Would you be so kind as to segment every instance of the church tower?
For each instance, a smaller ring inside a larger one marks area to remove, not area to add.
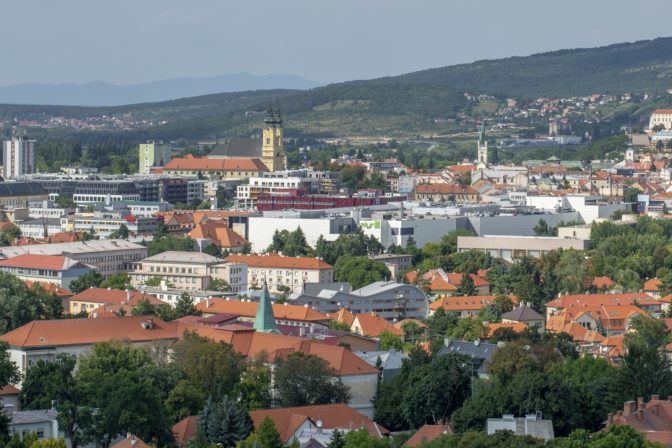
[[[479,137],[477,145],[477,164],[479,168],[485,168],[488,164],[488,144],[485,138],[485,126],[483,121],[480,130]]]
[[[285,170],[287,166],[283,140],[283,122],[278,108],[270,108],[267,116],[264,120],[265,126],[263,132],[262,161],[271,172]]]
[[[260,296],[253,326],[256,331],[266,333],[279,333],[277,327],[267,284],[264,278],[262,288],[262,292]]]

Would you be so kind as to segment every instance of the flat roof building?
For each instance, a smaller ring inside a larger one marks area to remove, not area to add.
[[[516,258],[526,256],[535,257],[539,257],[553,250],[560,249],[567,249],[584,250],[590,248],[590,240],[549,237],[513,236],[491,235],[482,237],[458,236],[458,251],[461,252],[472,250],[476,250],[488,253],[492,256],[497,258],[501,258],[507,261],[511,261]]]

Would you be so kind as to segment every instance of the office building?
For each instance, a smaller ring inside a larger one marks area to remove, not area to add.
[[[26,140],[21,137],[14,137],[10,140],[3,141],[3,177],[6,179],[12,179],[29,174],[36,173],[35,148],[35,140]]]

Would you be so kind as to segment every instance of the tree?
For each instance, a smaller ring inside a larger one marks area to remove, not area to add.
[[[272,420],[267,416],[266,416],[256,431],[250,435],[237,446],[240,448],[284,448],[284,444]]]
[[[9,246],[15,241],[22,237],[21,231],[18,226],[12,224],[8,224],[0,234],[0,246]]]
[[[473,296],[476,292],[476,288],[473,280],[470,274],[463,274],[457,291],[457,295],[464,296]]]
[[[348,388],[337,375],[334,369],[329,366],[325,360],[313,355],[308,355],[301,352],[295,352],[284,358],[276,359],[275,376],[275,386],[278,404],[282,407],[300,406],[347,402],[350,397]]]
[[[621,368],[622,381],[624,389],[630,399],[635,399],[640,396],[648,397],[652,394],[658,394],[666,396],[672,392],[672,374],[664,348],[667,341],[666,336],[667,331],[664,321],[638,315],[631,319],[631,328],[635,331],[627,332],[624,341],[625,354],[622,359]]]
[[[84,399],[84,405],[95,408],[91,431],[97,444],[107,448],[113,440],[121,434],[132,433],[144,440],[156,440],[160,444],[171,444],[173,438],[161,398],[161,392],[156,386],[156,375],[147,375],[147,371],[155,368],[155,363],[144,350],[129,345],[115,342],[95,344],[90,353],[79,358],[79,368],[75,375],[75,380],[81,389]]]
[[[4,387],[8,384],[15,384],[19,382],[20,378],[20,374],[18,368],[15,363],[11,360],[9,352],[9,346],[5,341],[0,341],[0,387]],[[5,444],[9,439],[9,426],[10,420],[6,414],[3,411],[0,415],[0,443]]]
[[[147,245],[148,249],[148,255],[151,256],[168,251],[194,251],[196,247],[194,240],[189,237],[177,237],[169,235],[154,239]]]
[[[231,288],[229,284],[226,280],[222,279],[219,279],[215,278],[217,279],[212,279],[208,286],[208,289],[212,291],[225,292],[227,292],[231,290]]]
[[[335,429],[332,434],[331,441],[327,444],[327,448],[345,448],[346,444],[346,441],[343,432],[338,430],[339,429]]]
[[[250,419],[246,412],[225,394],[218,402],[209,398],[199,416],[199,429],[203,434],[210,444],[221,446],[225,448],[234,448],[238,442],[246,438],[252,431],[252,424]]]
[[[59,425],[67,438],[71,440],[73,448],[86,444],[91,441],[90,431],[93,418],[93,409],[83,405],[81,390],[76,383],[73,374],[75,368],[76,360],[74,356],[64,353],[59,353],[53,361],[39,360],[28,369],[20,395],[20,401],[22,409],[29,410],[50,409],[54,401],[59,412],[58,419]]]
[[[243,408],[248,411],[253,410],[270,408],[272,404],[271,389],[271,371],[265,364],[263,358],[248,364],[239,382],[235,387],[234,395]]]
[[[29,288],[26,284],[13,275],[5,272],[0,272],[0,317],[0,332],[5,333],[37,319],[44,318],[55,319],[61,317],[62,303],[55,295],[48,293],[40,285],[36,284]]]
[[[180,296],[176,303],[173,313],[175,320],[185,316],[197,316],[201,314],[196,308],[191,297],[187,291],[183,291]]]
[[[540,219],[537,225],[534,226],[533,230],[536,236],[553,236],[553,228],[549,226],[547,222],[543,219]]]
[[[147,298],[141,298],[136,304],[133,308],[131,312],[132,316],[142,316],[157,315],[158,313],[156,306],[152,304]]]
[[[403,350],[403,342],[401,336],[392,333],[387,331],[383,331],[380,335],[380,340],[379,342],[380,350],[391,350],[393,349],[399,351]]]
[[[151,277],[147,279],[144,283],[145,286],[155,288],[160,286],[162,280],[160,276],[151,276]]]
[[[112,239],[128,239],[130,235],[130,231],[126,225],[122,223],[117,230],[114,231],[110,233],[109,238]]]
[[[59,194],[56,199],[55,202],[56,206],[60,208],[75,208],[76,204],[73,199]]]
[[[197,414],[203,407],[207,397],[204,391],[198,386],[186,379],[178,382],[174,388],[170,391],[168,396],[165,401],[167,415],[169,416],[171,421],[177,422],[189,416]]]
[[[624,194],[624,202],[636,203],[637,201],[637,196],[643,192],[640,189],[631,187],[629,187],[625,189]]]
[[[222,257],[222,252],[220,247],[216,244],[209,244],[201,251],[204,253],[218,258]]]
[[[244,369],[243,356],[233,350],[232,346],[223,342],[216,342],[201,337],[195,333],[185,332],[183,338],[174,345],[175,362],[183,367],[189,379],[215,400],[219,399],[223,396],[231,393],[238,382]]]
[[[382,263],[368,258],[364,256],[359,257],[347,256],[343,256],[339,258],[334,267],[334,274],[337,281],[350,283],[353,289],[358,289],[371,283],[382,280],[392,278],[389,269]]]
[[[101,282],[99,286],[101,288],[107,289],[124,290],[128,290],[133,289],[131,285],[131,281],[128,273],[124,272],[122,273],[114,274],[109,277]]]
[[[401,409],[402,414],[411,428],[417,428],[427,423],[433,424],[447,419],[454,410],[458,408],[467,397],[471,380],[469,364],[472,360],[466,356],[452,353],[438,357],[434,362],[417,367],[410,373],[404,393]]]
[[[81,292],[92,287],[99,287],[104,279],[102,275],[96,270],[92,269],[85,274],[74,280],[70,284],[70,290],[76,294]]]

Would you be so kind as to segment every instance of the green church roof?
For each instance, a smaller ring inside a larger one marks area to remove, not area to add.
[[[257,332],[272,333],[279,333],[276,324],[269,292],[266,280],[263,281],[262,293],[259,299],[258,305],[253,327]]]

